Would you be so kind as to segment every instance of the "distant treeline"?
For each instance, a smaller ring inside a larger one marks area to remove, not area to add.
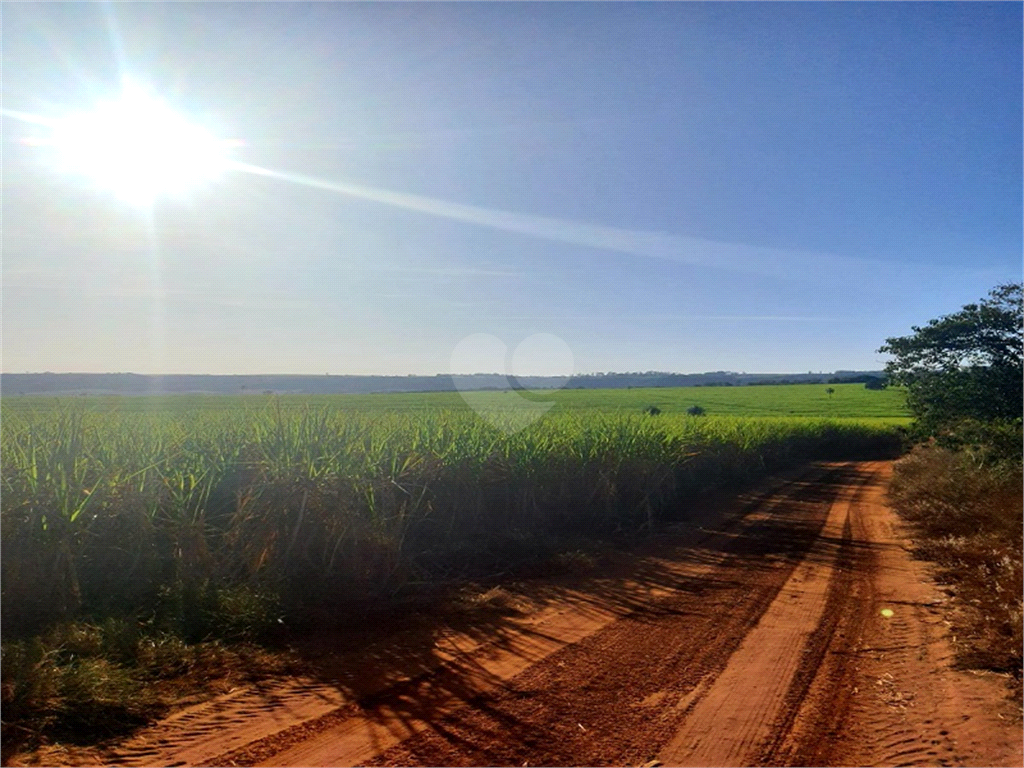
[[[500,374],[410,376],[308,375],[177,375],[155,376],[126,373],[14,373],[0,374],[0,391],[4,396],[21,395],[119,395],[130,396],[184,394],[356,394],[466,390],[543,389],[559,388],[582,389],[615,389],[653,387],[725,386],[810,383],[881,383],[885,375],[880,371],[838,371],[834,373],[780,374],[753,374],[717,371],[697,374],[685,374],[658,372],[602,373],[571,376],[568,381],[560,377],[519,377],[514,379]]]

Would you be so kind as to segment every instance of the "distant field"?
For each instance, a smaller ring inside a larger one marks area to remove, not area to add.
[[[898,389],[868,390],[861,384],[843,384],[827,385],[791,385],[610,390],[572,390],[543,393],[543,399],[554,400],[562,409],[640,410],[653,404],[665,413],[683,412],[698,404],[710,415],[763,416],[798,416],[852,418],[909,418],[903,391]],[[828,387],[836,390],[831,396],[827,392]]]
[[[555,403],[551,416],[563,411],[639,412],[654,405],[666,414],[681,413],[698,404],[710,415],[754,416],[797,416],[851,419],[883,419],[906,424],[910,419],[902,389],[869,390],[860,384],[801,384],[795,385],[588,390],[552,390],[521,394],[532,400]],[[115,410],[122,412],[180,412],[234,409],[262,409],[278,401],[284,408],[309,405],[356,412],[408,412],[446,410],[462,411],[470,409],[458,391],[428,393],[357,395],[286,395],[279,398],[263,395],[228,396],[212,395],[184,395],[157,397],[74,397],[28,396],[2,399],[5,411],[46,410],[60,404],[75,402],[100,411]],[[521,395],[510,392],[494,392],[493,399],[498,403]],[[830,387],[836,391],[830,396],[826,391]]]

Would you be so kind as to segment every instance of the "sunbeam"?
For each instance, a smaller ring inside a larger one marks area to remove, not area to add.
[[[566,244],[732,272],[793,278],[815,271],[842,269],[884,269],[888,265],[868,259],[802,252],[709,240],[660,232],[629,229],[480,207],[424,196],[323,179],[302,174],[278,171],[236,161],[227,161],[227,169],[275,179],[443,218]]]
[[[301,174],[277,171],[230,160],[227,167],[238,171],[271,178],[448,219],[567,244],[702,266],[748,271],[757,267],[734,255],[734,246],[664,233],[641,231],[479,207],[423,196],[368,187],[351,183],[332,181]]]
[[[59,122],[59,120],[10,109],[0,108],[0,115],[21,121],[28,124],[37,125],[50,128],[55,127]]]

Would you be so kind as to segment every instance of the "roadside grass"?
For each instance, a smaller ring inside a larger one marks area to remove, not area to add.
[[[1024,608],[1024,574],[1022,530],[1024,495],[1018,437],[1013,458],[993,456],[989,447],[954,451],[935,444],[920,446],[896,463],[889,496],[896,510],[918,530],[917,555],[938,564],[940,579],[952,593],[956,604],[954,623],[959,663],[970,668],[983,668],[1012,674],[1016,694],[1022,691],[1022,659]]]
[[[0,661],[2,680],[3,741],[4,765],[11,754],[54,741],[67,744],[92,744],[123,735],[169,712],[174,706],[202,700],[248,682],[297,671],[302,666],[293,655],[252,642],[212,639],[189,643],[173,633],[155,631],[133,620],[108,618],[99,622],[81,620],[58,623],[31,637],[4,641]]]
[[[520,432],[508,435],[467,410],[363,411],[332,407],[228,398],[221,408],[115,409],[77,398],[34,408],[4,406],[0,437],[0,536],[2,540],[3,722],[5,744],[16,738],[94,739],[157,717],[182,696],[240,676],[273,676],[288,660],[255,644],[302,625],[309,615],[345,616],[345,605],[386,602],[430,584],[476,578],[513,568],[575,572],[597,567],[587,548],[563,543],[650,536],[663,522],[685,520],[687,508],[708,492],[742,487],[767,473],[811,461],[892,456],[902,449],[901,431],[883,419],[746,418],[576,410],[547,416]]]

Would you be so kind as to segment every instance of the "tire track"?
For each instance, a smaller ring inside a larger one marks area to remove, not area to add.
[[[107,757],[108,764],[125,766],[178,765],[195,765],[225,751],[225,745],[242,746],[255,736],[282,730],[297,721],[313,718],[334,710],[344,702],[343,697],[333,687],[311,680],[299,680],[289,683],[249,688],[223,695],[202,704],[191,707],[164,719],[157,728],[146,730],[109,751]]]
[[[847,488],[832,506],[820,534],[759,621],[729,660],[728,666],[660,754],[660,760],[669,765],[716,766],[736,766],[762,762],[757,757],[771,751],[771,745],[784,735],[810,680],[829,637],[832,623],[826,608],[838,559],[849,539],[851,510],[866,478]]]
[[[1022,765],[1020,704],[1011,705],[999,675],[980,676],[951,669],[952,653],[942,596],[929,578],[926,564],[912,559],[898,520],[884,501],[890,465],[880,463],[852,517],[852,540],[858,565],[851,573],[849,611],[842,616],[785,745],[771,756],[772,764],[896,766],[921,765]]]

